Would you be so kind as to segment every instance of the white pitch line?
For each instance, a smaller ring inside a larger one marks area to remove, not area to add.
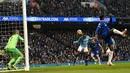
[[[20,71],[24,71],[24,69],[19,69],[17,70],[6,70],[0,71],[0,73],[3,72],[13,72]]]

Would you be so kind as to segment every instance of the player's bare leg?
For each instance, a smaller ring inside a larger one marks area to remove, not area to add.
[[[107,65],[111,66],[115,66],[114,65],[112,62],[112,61],[114,50],[114,45],[111,45],[110,47],[110,51],[108,56],[108,60]]]
[[[100,57],[97,53],[96,57],[97,55],[99,65],[101,65],[101,62]]]
[[[122,36],[125,37],[126,37],[127,29],[124,29],[122,32]]]
[[[95,59],[94,54],[91,54],[91,57],[94,61],[96,65],[97,60]]]
[[[124,37],[126,37],[127,29],[125,29],[122,31],[116,30],[118,29],[113,28],[111,31],[116,34],[118,34]]]

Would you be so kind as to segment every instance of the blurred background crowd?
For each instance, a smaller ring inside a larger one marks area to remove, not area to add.
[[[130,16],[130,1],[128,0],[106,0],[108,1],[102,0],[27,0],[27,12],[29,16],[77,16],[75,17],[84,16],[98,16],[103,14],[108,15],[118,16],[125,17]],[[0,5],[1,9],[0,9],[4,14],[4,11],[13,12],[18,8],[19,10],[21,9],[16,6],[21,5],[22,1],[21,3],[22,0],[1,0],[0,3],[6,2],[5,3],[11,2],[10,3],[10,4],[9,4]],[[13,4],[15,4],[15,7],[12,6],[14,5],[10,5]],[[14,12],[17,13],[19,12]],[[3,7],[5,8],[2,8]],[[12,9],[9,9],[10,8]]]

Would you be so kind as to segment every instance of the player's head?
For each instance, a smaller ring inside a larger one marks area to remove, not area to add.
[[[100,17],[100,20],[104,20],[104,16],[102,14]]]
[[[78,29],[80,30],[77,30],[77,34],[79,35],[83,35],[82,30]]]
[[[15,29],[17,30],[14,30],[14,34],[19,34],[19,30]]]

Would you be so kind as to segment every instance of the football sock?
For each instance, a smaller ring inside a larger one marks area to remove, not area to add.
[[[96,61],[95,57],[92,57],[92,58],[96,63]]]
[[[108,59],[108,61],[110,64],[113,57],[113,51],[110,51]]]
[[[78,57],[78,54],[75,54],[74,61],[73,65],[75,65],[77,57]]]
[[[85,65],[88,66],[88,54],[85,59]]]
[[[98,57],[98,61],[100,64],[100,57]]]

